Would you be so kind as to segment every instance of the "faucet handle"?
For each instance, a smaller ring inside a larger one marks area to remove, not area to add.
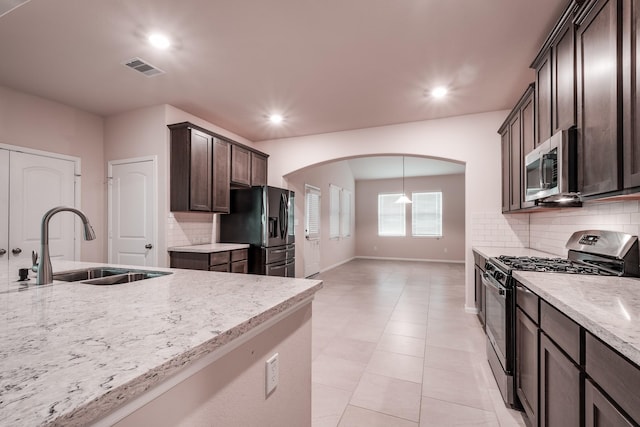
[[[38,255],[37,251],[33,250],[32,253],[32,268],[31,266],[32,271],[37,271],[38,263]]]

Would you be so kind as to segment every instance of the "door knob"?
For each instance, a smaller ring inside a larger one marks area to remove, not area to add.
[[[153,248],[152,244],[146,244],[145,247],[145,249],[151,249]]]
[[[4,253],[5,255],[7,251],[6,250],[2,248],[1,250],[0,248],[0,256],[4,255]]]
[[[23,251],[19,248],[14,248],[13,250],[12,248],[12,252],[14,255],[18,255]]]

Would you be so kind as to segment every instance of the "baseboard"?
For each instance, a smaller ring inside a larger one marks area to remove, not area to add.
[[[471,314],[478,314],[478,309],[475,307],[473,307],[465,306],[465,312]]]
[[[402,258],[388,257],[383,257],[361,256],[357,256],[353,258],[360,259],[385,260],[394,261],[400,261],[423,262],[429,262],[448,263],[459,264],[463,264],[466,262],[463,260],[450,260],[428,259]]]
[[[320,272],[321,273],[322,273],[337,267],[353,260],[356,257],[351,257],[351,258],[344,260],[327,267],[321,269]]]

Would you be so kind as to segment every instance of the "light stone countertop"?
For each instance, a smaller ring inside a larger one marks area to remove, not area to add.
[[[250,244],[224,243],[211,243],[209,244],[202,244],[194,245],[180,246],[168,247],[168,252],[201,253],[212,253],[219,252],[250,248]]]
[[[514,271],[513,275],[518,281],[594,335],[640,366],[640,278],[618,278],[620,277]]]
[[[497,257],[501,255],[517,256],[538,257],[547,257],[551,258],[562,257],[557,255],[530,248],[514,248],[473,246],[472,250],[477,252],[485,258]]]
[[[121,285],[105,286],[59,282],[44,286],[29,285],[23,288],[17,281],[17,266],[4,263],[0,268],[0,279],[4,292],[0,294],[0,426],[62,425],[67,426],[84,425],[102,417],[120,405],[143,394],[153,386],[282,312],[311,297],[322,287],[322,281],[189,270],[151,268],[162,271],[172,271],[171,275]],[[54,272],[96,266],[105,264],[53,261]]]

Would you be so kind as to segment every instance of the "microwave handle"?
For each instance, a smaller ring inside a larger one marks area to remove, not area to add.
[[[550,188],[551,182],[547,182],[546,178],[547,174],[545,172],[546,166],[550,161],[552,164],[555,159],[556,161],[556,154],[547,153],[541,156],[540,167],[540,188],[545,189]]]

